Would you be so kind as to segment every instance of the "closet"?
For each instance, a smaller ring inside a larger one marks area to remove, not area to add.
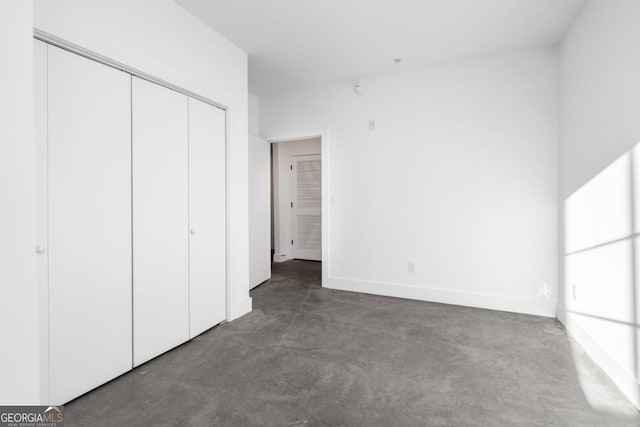
[[[36,124],[39,197],[38,242],[41,306],[43,403],[62,404],[175,347],[223,321],[226,316],[226,228],[225,111],[199,99],[60,48],[36,40]]]

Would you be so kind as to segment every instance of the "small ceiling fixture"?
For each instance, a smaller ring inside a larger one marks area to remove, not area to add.
[[[367,92],[367,85],[362,82],[362,81],[359,80],[354,83],[353,89],[356,94],[361,95]]]
[[[396,63],[400,63],[402,62],[402,58],[395,58],[394,61]]]

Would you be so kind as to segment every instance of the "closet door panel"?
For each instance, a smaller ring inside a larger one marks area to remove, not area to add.
[[[66,402],[117,376],[131,368],[131,206],[130,75],[57,48],[48,46],[48,197],[49,247],[49,344],[50,399],[52,403],[59,404]]]
[[[226,271],[225,178],[225,111],[190,97],[189,102],[189,166],[190,208],[190,336],[194,337],[224,320],[226,316]]]
[[[48,336],[49,330],[48,325],[49,301],[48,294],[49,290],[48,273],[48,211],[48,170],[47,101],[47,55],[48,45],[42,41],[34,40],[34,59],[35,123],[37,206],[36,226],[37,234],[36,249],[37,255],[38,305],[39,342],[42,350],[39,355],[40,383],[40,404],[49,404],[48,366]]]
[[[188,97],[164,87],[134,77],[132,83],[133,109],[133,240],[134,366],[138,365],[184,342],[189,339],[188,232]]]

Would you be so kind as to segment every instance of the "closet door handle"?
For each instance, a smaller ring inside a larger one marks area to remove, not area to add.
[[[196,233],[195,229],[191,228],[193,229],[190,229],[190,233],[191,235],[195,235]]]
[[[46,248],[40,245],[37,245],[36,248],[36,253],[41,254],[45,253],[46,252]]]

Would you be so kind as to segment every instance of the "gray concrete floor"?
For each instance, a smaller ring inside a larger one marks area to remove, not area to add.
[[[467,426],[640,426],[640,415],[610,381],[570,339],[554,319],[321,289],[319,263],[293,261],[275,265],[272,279],[252,292],[254,310],[248,316],[214,329],[66,405],[65,412],[66,426]]]

